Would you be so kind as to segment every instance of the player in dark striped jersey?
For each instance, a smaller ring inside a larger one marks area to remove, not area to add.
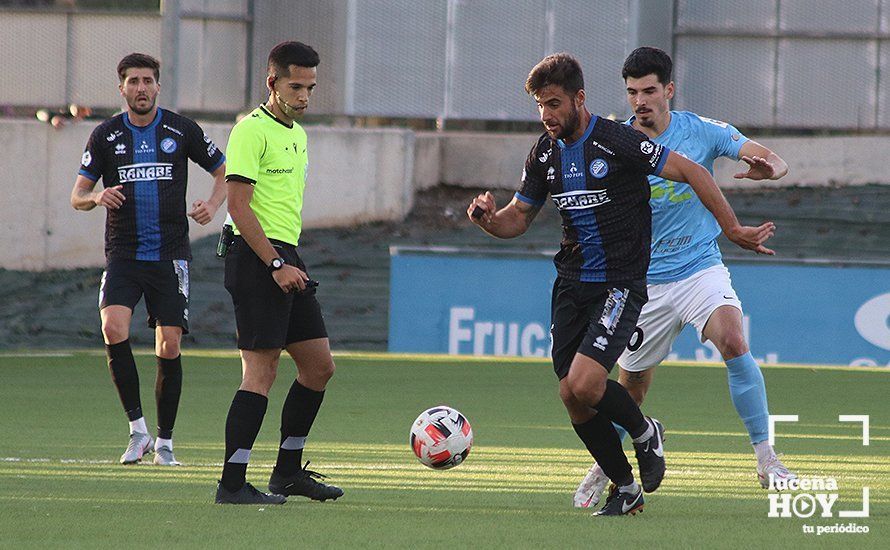
[[[492,236],[511,239],[524,233],[549,196],[561,213],[564,237],[555,260],[557,272],[552,301],[552,358],[559,381],[559,393],[578,436],[615,485],[599,515],[634,514],[643,507],[643,493],[657,490],[664,475],[663,428],[659,422],[644,416],[624,387],[607,377],[633,333],[642,306],[647,300],[646,283],[651,237],[648,175],[652,174],[689,183],[732,241],[746,249],[757,250],[773,230],[741,226],[707,170],[650,140],[633,128],[591,115],[586,106],[582,71],[578,61],[565,53],[548,56],[532,69],[526,82],[526,91],[535,98],[546,133],[538,140],[527,159],[519,191],[505,208],[498,209],[491,193],[479,194],[468,207],[469,218]],[[642,486],[637,485],[612,422],[623,427],[633,437]]]
[[[182,334],[188,331],[189,262],[191,258],[187,216],[204,225],[210,222],[226,197],[224,155],[194,121],[157,106],[159,62],[150,56],[136,53],[124,57],[118,65],[120,94],[127,101],[127,110],[96,127],[89,139],[71,197],[73,208],[86,211],[102,205],[107,211],[105,234],[106,267],[99,290],[99,307],[109,367],[130,424],[130,442],[120,461],[126,464],[138,462],[154,446],[142,413],[137,370],[129,342],[129,328],[134,306],[145,295],[149,326],[155,330],[157,363],[156,397],[158,414],[158,428],[154,462],[163,465],[178,465],[173,455],[172,433],[182,386],[180,343]],[[209,199],[195,201],[190,211],[186,212],[186,192],[189,158],[213,175],[214,185]],[[102,179],[104,188],[94,192],[97,180]]]

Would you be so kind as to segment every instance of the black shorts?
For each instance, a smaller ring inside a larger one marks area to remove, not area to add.
[[[114,305],[121,305],[133,310],[144,294],[148,316],[148,326],[154,330],[157,325],[182,327],[184,335],[188,333],[189,279],[189,268],[187,260],[146,261],[125,259],[110,259],[102,276],[99,293],[99,309]]]
[[[575,355],[579,353],[591,358],[603,365],[610,372],[618,358],[624,350],[634,332],[641,309],[648,300],[645,281],[597,283],[575,281],[557,278],[553,288],[551,307],[552,358],[555,372],[560,380],[567,375]]]
[[[266,266],[240,236],[236,236],[225,260],[225,287],[232,297],[236,320],[238,349],[282,349],[292,343],[327,337],[324,321],[320,305],[316,298],[316,288],[308,288],[304,291],[285,293],[273,279]],[[270,241],[288,265],[293,265],[306,272],[306,267],[298,255],[295,246],[275,240]]]

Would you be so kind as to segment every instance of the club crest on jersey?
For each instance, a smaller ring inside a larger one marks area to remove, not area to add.
[[[654,150],[655,146],[652,142],[647,140],[640,143],[640,149],[642,153],[647,155],[651,154]]]
[[[82,156],[82,165],[85,166],[89,166],[92,160],[92,159],[91,155],[89,151],[85,151]]]
[[[600,179],[604,178],[608,174],[609,170],[609,166],[606,160],[601,158],[597,158],[592,161],[589,167],[590,174],[595,178]]]
[[[579,210],[593,208],[608,203],[611,199],[609,198],[606,190],[576,190],[550,196],[558,209],[563,210]]]
[[[161,150],[165,153],[170,154],[176,151],[177,147],[177,142],[173,139],[168,137],[163,139],[160,144]]]

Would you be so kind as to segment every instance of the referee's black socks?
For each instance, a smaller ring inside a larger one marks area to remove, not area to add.
[[[306,439],[324,398],[324,391],[314,391],[302,385],[295,380],[290,389],[282,409],[280,446],[275,469],[280,475],[287,476],[294,475],[301,468],[302,454]]]
[[[572,424],[576,433],[608,478],[619,486],[627,485],[633,482],[631,467],[623,451],[620,439],[611,422],[602,414],[596,414],[589,420],[581,424]]]
[[[113,382],[116,387],[122,404],[130,421],[136,421],[143,416],[139,391],[139,379],[135,362],[128,339],[115,344],[105,345],[108,362]]]
[[[181,355],[169,360],[157,356],[157,374],[155,392],[158,420],[158,438],[165,439],[171,439],[182,388],[182,374]]]
[[[249,461],[251,450],[259,431],[267,408],[268,400],[266,396],[243,390],[238,390],[235,395],[228,413],[225,430],[225,462],[222,475],[221,483],[230,492],[238,491],[245,483],[247,465]]]

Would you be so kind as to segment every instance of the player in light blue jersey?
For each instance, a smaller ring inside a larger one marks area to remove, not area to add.
[[[687,324],[692,324],[698,331],[702,342],[710,340],[721,354],[727,366],[729,387],[733,403],[749,434],[757,460],[757,474],[762,487],[768,487],[770,475],[780,480],[796,477],[781,462],[768,441],[768,414],[765,384],[758,365],[751,355],[742,327],[742,308],[722,259],[717,241],[722,229],[688,184],[650,175],[652,219],[651,263],[647,275],[648,302],[641,311],[636,332],[619,361],[619,380],[638,404],[642,403],[652,381],[655,367],[666,358],[673,342]],[[746,171],[735,174],[734,178],[756,180],[779,179],[788,172],[787,164],[771,150],[747,138],[732,125],[685,111],[670,111],[669,104],[676,89],[671,79],[672,61],[666,53],[656,48],[642,47],[632,52],[625,62],[623,70],[628,101],[635,115],[625,123],[647,135],[653,141],[713,171],[713,160],[722,156],[748,164]],[[574,499],[575,507],[596,506],[607,481],[596,463],[578,487]],[[761,245],[756,252],[772,255],[773,251]],[[774,225],[768,221],[760,227],[774,231]]]

